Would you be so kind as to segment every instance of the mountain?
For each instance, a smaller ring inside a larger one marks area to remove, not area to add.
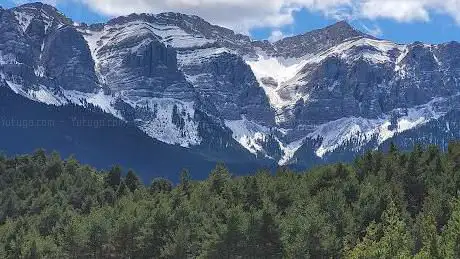
[[[199,17],[176,13],[146,14],[133,14],[113,19],[103,24],[79,24],[66,17],[53,7],[38,2],[9,9],[0,9],[0,75],[6,86],[16,93],[31,100],[64,109],[71,104],[86,108],[96,106],[106,113],[135,127],[154,140],[173,146],[180,146],[188,152],[199,154],[211,161],[238,162],[257,161],[266,164],[309,166],[327,161],[350,159],[365,150],[383,148],[394,140],[409,149],[414,141],[430,142],[440,140],[445,143],[456,137],[455,127],[443,125],[456,125],[458,108],[460,68],[460,44],[456,42],[436,45],[417,43],[405,45],[378,39],[357,30],[344,21],[325,28],[273,42],[253,41],[248,37],[209,23]]]

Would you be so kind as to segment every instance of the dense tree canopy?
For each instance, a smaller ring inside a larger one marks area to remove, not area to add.
[[[262,170],[251,176],[235,177],[222,165],[217,165],[207,180],[195,182],[187,170],[180,173],[180,183],[175,185],[166,179],[156,179],[148,186],[142,185],[134,172],[115,167],[103,173],[88,166],[82,165],[73,158],[62,160],[57,153],[48,154],[40,150],[31,155],[12,158],[0,156],[0,258],[314,258],[460,258],[460,246],[460,144],[451,144],[446,154],[434,146],[425,148],[417,146],[409,153],[400,152],[393,145],[388,153],[370,152],[352,163],[323,166],[304,173],[293,172],[286,168],[281,168],[273,175]]]

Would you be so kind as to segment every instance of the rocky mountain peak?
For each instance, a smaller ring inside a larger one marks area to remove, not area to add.
[[[342,43],[350,39],[359,37],[374,38],[374,37],[363,33],[354,28],[346,21],[341,21],[324,28],[311,31],[303,34],[285,38],[273,44],[279,54],[284,57],[300,57],[319,52],[325,50]]]
[[[52,22],[67,25],[73,24],[73,21],[67,17],[54,7],[50,5],[39,2],[29,3],[17,7],[12,9],[19,21],[25,24],[29,23],[33,19],[41,19],[46,22],[50,23]]]
[[[346,34],[352,37],[353,36],[357,36],[364,35],[363,33],[357,30],[345,20],[343,20],[335,23],[321,30],[332,34],[337,34],[339,33]]]
[[[39,10],[41,9],[46,10],[50,10],[54,12],[59,12],[56,8],[48,4],[47,4],[40,2],[31,2],[33,3],[28,3],[18,6],[17,9],[34,9]]]
[[[133,22],[139,21],[158,26],[170,26],[170,28],[175,27],[179,29],[193,37],[206,39],[217,44],[222,47],[226,47],[243,55],[248,54],[254,54],[252,42],[249,36],[237,33],[227,28],[212,24],[198,16],[172,12],[164,12],[166,13],[152,14],[143,13],[141,14],[132,14],[115,18],[109,21],[105,24],[90,25],[88,28],[95,31],[100,31],[105,26],[109,26],[126,25]]]

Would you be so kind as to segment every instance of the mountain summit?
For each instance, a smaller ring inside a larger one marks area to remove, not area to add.
[[[343,21],[322,29],[283,39],[273,43],[252,40],[248,37],[209,23],[199,17],[176,13],[148,14],[134,14],[113,19],[106,23],[93,25],[75,24],[54,8],[43,4],[28,4],[16,8],[0,11],[0,73],[2,82],[16,93],[32,100],[54,106],[75,105],[85,107],[96,106],[119,119],[135,126],[153,139],[172,145],[178,145],[211,158],[227,161],[235,158],[236,153],[280,163],[307,166],[324,161],[351,159],[356,153],[385,146],[392,140],[408,148],[413,141],[435,142],[443,146],[459,134],[453,114],[457,113],[460,76],[460,43],[432,45],[418,43],[403,45],[375,38],[359,31]]]
[[[347,40],[354,38],[362,37],[373,38],[353,28],[350,24],[345,21],[341,21],[323,29],[316,30],[300,35],[285,38],[273,44],[281,56],[298,58],[306,55],[316,53],[323,50],[326,50]]]

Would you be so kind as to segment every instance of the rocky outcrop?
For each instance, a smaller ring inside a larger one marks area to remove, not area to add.
[[[32,47],[25,36],[20,25],[11,11],[2,9],[0,12],[0,65],[2,69],[1,73],[3,77],[15,81],[24,85],[24,87],[29,87],[35,83],[33,66],[34,68],[34,56],[30,54],[33,53]]]
[[[91,57],[89,49],[83,37],[72,25],[72,21],[61,14],[53,7],[39,3],[34,3],[3,11],[1,19],[2,27],[0,33],[3,43],[1,47],[3,72],[8,80],[26,88],[36,88],[39,84],[46,85],[51,88],[61,87],[67,90],[75,90],[83,92],[94,92],[98,87],[94,69],[94,63]]]
[[[73,90],[83,92],[94,92],[99,88],[96,74],[94,68],[94,62],[92,59],[90,51],[83,37],[74,27],[68,26],[64,26],[49,34],[43,44],[43,50],[39,62],[39,67],[42,66],[44,71],[44,76],[52,80],[54,84],[61,87],[66,90]]]
[[[198,62],[188,59],[187,61],[183,60],[180,69],[184,72],[191,82],[202,98],[204,108],[211,114],[225,120],[239,120],[243,116],[264,125],[274,126],[274,113],[263,90],[259,85],[250,68],[240,56],[226,52],[215,55],[200,58]],[[197,50],[196,52],[192,51],[182,52],[182,58],[191,56],[203,50]]]

